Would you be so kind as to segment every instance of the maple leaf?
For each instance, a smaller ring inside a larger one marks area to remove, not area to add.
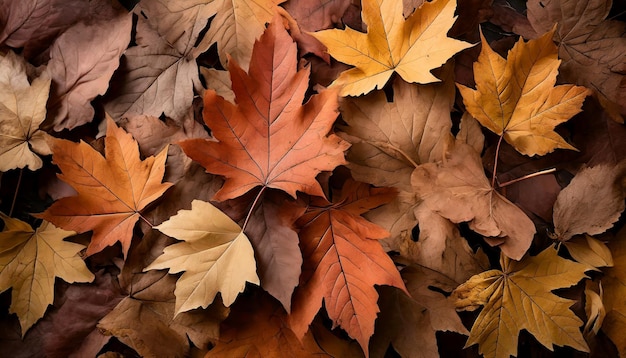
[[[74,235],[74,232],[62,230],[45,221],[35,230],[25,222],[11,218],[0,212],[0,217],[4,222],[5,228],[0,234],[0,293],[12,287],[12,297],[9,312],[17,314],[20,322],[23,337],[33,324],[43,316],[48,306],[53,303],[55,277],[59,277],[69,283],[78,282],[92,282],[94,277],[78,254],[85,247],[79,244],[63,241],[64,238]]]
[[[456,289],[451,296],[458,309],[468,309],[473,310],[482,305],[483,309],[473,324],[466,347],[479,343],[479,352],[486,357],[503,357],[516,356],[519,332],[524,329],[533,335],[542,345],[553,351],[553,344],[561,346],[566,345],[587,353],[589,349],[579,329],[583,322],[569,309],[574,301],[554,295],[551,290],[573,286],[585,277],[587,266],[559,257],[555,249],[550,247],[533,257],[527,256],[518,262],[501,255],[500,263],[503,270],[490,270],[474,276]]]
[[[445,151],[452,141],[450,111],[454,101],[454,91],[451,68],[444,73],[445,82],[429,85],[413,85],[397,79],[393,84],[394,102],[388,102],[384,93],[379,91],[357,98],[345,98],[341,104],[342,117],[348,126],[339,126],[340,130],[339,135],[351,143],[347,156],[352,174],[356,180],[371,183],[377,186],[392,186],[403,191],[412,191],[410,176],[417,165],[428,162],[441,160]]]
[[[7,171],[11,169],[27,167],[32,170],[36,170],[42,167],[43,162],[35,153],[42,155],[52,154],[46,141],[47,133],[38,129],[46,115],[46,105],[50,83],[50,77],[44,73],[30,82],[28,74],[34,72],[29,66],[24,59],[10,51],[5,55],[0,57],[0,171]]]
[[[275,19],[254,47],[249,74],[245,72],[234,61],[230,61],[229,68],[237,105],[232,104],[210,90],[205,92],[203,114],[204,120],[218,141],[201,139],[187,140],[179,143],[187,155],[204,166],[209,172],[227,177],[224,185],[213,199],[221,201],[238,197],[258,186],[281,189],[296,199],[296,190],[313,195],[324,196],[323,192],[315,177],[321,171],[333,169],[344,162],[343,152],[349,145],[334,134],[328,134],[337,115],[337,99],[335,91],[327,90],[312,96],[306,104],[301,105],[308,85],[309,69],[296,71],[296,47],[281,23],[279,19]]]
[[[259,279],[256,272],[256,263],[252,246],[240,227],[226,215],[209,203],[195,199],[191,204],[191,210],[181,210],[167,221],[155,228],[167,235],[185,241],[166,247],[162,255],[143,270],[168,269],[171,274],[185,271],[176,284],[176,314],[200,307],[206,308],[212,302],[219,291],[225,305],[229,306],[234,302],[237,295],[244,290],[246,281],[259,285]]]
[[[615,263],[613,267],[604,270],[605,276],[601,279],[602,287],[604,292],[603,299],[606,311],[606,315],[602,324],[602,331],[612,340],[621,356],[626,355],[626,337],[623,333],[626,326],[626,306],[623,299],[626,295],[626,229],[623,228],[617,233],[616,237],[609,242],[609,247]]]
[[[326,45],[331,56],[340,61],[356,67],[343,72],[330,86],[341,87],[340,96],[365,94],[376,88],[382,88],[395,71],[407,82],[427,83],[440,81],[429,70],[439,67],[456,53],[473,45],[445,36],[456,19],[454,15],[456,0],[441,0],[425,3],[405,20],[403,14],[403,6],[401,1],[389,0],[363,0],[362,5],[362,18],[368,29],[367,35],[350,28],[344,30],[334,29],[316,32],[311,34]]]
[[[493,189],[485,175],[480,156],[473,148],[458,141],[444,162],[422,164],[412,173],[412,183],[416,194],[422,201],[422,205],[455,223],[468,221],[471,229],[484,236],[487,243],[493,246],[499,245],[504,254],[514,259],[520,259],[528,249],[533,239],[535,232],[535,227],[532,221],[517,207]]]
[[[380,227],[365,220],[360,215],[389,201],[395,193],[391,189],[371,188],[367,184],[359,183],[349,179],[344,183],[343,188],[332,204],[320,197],[312,198],[306,213],[298,220],[300,243],[304,261],[300,286],[295,293],[289,322],[294,331],[299,337],[303,336],[324,300],[326,309],[335,326],[339,325],[352,337],[358,341],[367,356],[368,342],[374,330],[374,321],[379,310],[376,302],[378,297],[373,285],[390,285],[406,290],[398,271],[377,240],[388,236],[388,232]]]
[[[120,10],[117,16],[106,21],[101,21],[90,24],[79,23],[73,26],[58,37],[50,49],[50,60],[46,69],[52,79],[51,95],[48,105],[49,111],[47,124],[54,124],[54,130],[59,132],[65,129],[71,129],[92,121],[94,116],[94,110],[90,103],[97,96],[105,94],[114,71],[119,67],[120,57],[130,42],[132,26],[132,16],[124,10]]]
[[[265,30],[265,24],[271,21],[279,6],[284,0],[214,0],[212,5],[216,15],[211,22],[220,26],[212,25],[207,32],[203,41],[207,49],[211,44],[216,43],[222,65],[226,68],[229,56],[235,60],[243,69],[247,70],[250,63],[255,41]]]
[[[113,80],[105,105],[107,112],[117,119],[123,117],[142,114],[159,117],[163,113],[170,118],[179,119],[185,115],[193,100],[193,87],[201,88],[198,72],[198,67],[195,60],[200,54],[208,49],[208,45],[199,44],[195,45],[210,16],[214,14],[214,3],[209,3],[205,0],[186,0],[184,1],[143,1],[135,7],[135,12],[138,16],[136,41],[137,45],[126,50],[124,54],[125,59]]]
[[[84,142],[77,143],[60,139],[52,139],[51,144],[53,155],[53,162],[58,165],[62,172],[58,177],[72,186],[79,195],[62,198],[53,203],[46,211],[35,216],[49,221],[60,227],[81,233],[93,230],[93,235],[86,254],[91,255],[120,241],[125,258],[129,249],[135,224],[141,215],[141,211],[149,204],[161,196],[172,184],[161,182],[164,173],[167,148],[163,149],[156,157],[150,157],[141,161],[137,145],[130,134],[126,133],[114,123],[112,119],[107,118],[107,129],[105,141],[105,157]]]
[[[557,29],[554,35],[554,40],[559,44],[559,56],[563,62],[560,67],[561,74],[566,81],[580,84],[596,91],[603,106],[608,109],[612,117],[623,123],[623,117],[626,113],[626,80],[624,74],[626,67],[626,59],[623,55],[626,51],[626,26],[623,21],[606,20],[612,7],[612,1],[602,0],[560,0],[545,2],[537,0],[530,0],[527,4],[527,14],[529,22],[537,32],[542,33],[550,29],[557,23]]]
[[[254,291],[236,302],[229,316],[221,325],[219,342],[207,353],[206,358],[234,357],[292,357],[296,358],[305,357],[331,357],[318,346],[316,339],[309,333],[300,341],[296,336],[287,323],[287,316],[280,305],[268,295],[258,291]]]
[[[572,236],[585,233],[591,235],[600,234],[611,228],[618,219],[625,208],[626,193],[623,189],[621,181],[626,175],[626,160],[616,165],[598,165],[594,167],[582,169],[559,194],[554,205],[553,219],[556,238],[561,241],[569,240]]]
[[[557,125],[566,121],[581,110],[582,103],[589,92],[586,88],[572,85],[561,85],[554,87],[560,62],[557,57],[557,49],[552,40],[553,32],[549,32],[535,40],[525,42],[521,38],[510,51],[506,60],[490,48],[489,44],[481,33],[482,48],[477,62],[474,63],[474,74],[476,82],[476,90],[457,84],[468,112],[484,126],[493,132],[501,136],[521,153],[529,156],[547,154],[557,148],[575,149],[553,130]]]

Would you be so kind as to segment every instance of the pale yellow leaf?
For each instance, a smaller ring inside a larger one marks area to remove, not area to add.
[[[42,167],[43,162],[37,154],[44,155],[52,154],[46,141],[47,133],[38,129],[46,117],[46,108],[51,80],[48,74],[44,72],[35,79],[29,78],[29,73],[34,71],[24,59],[10,51],[5,55],[0,57],[0,171],[27,167],[32,170],[36,170]]]
[[[570,240],[563,243],[572,257],[579,262],[588,265],[596,270],[600,267],[609,267],[613,266],[613,260],[610,249],[601,241],[588,235],[583,236],[577,236]]]
[[[240,227],[225,214],[209,203],[194,199],[190,210],[181,210],[167,221],[156,227],[160,232],[185,242],[174,244],[164,249],[164,253],[143,270],[168,269],[171,274],[184,272],[177,282],[175,291],[176,299],[176,314],[200,307],[205,308],[212,303],[217,293],[221,293],[224,304],[229,307],[235,300],[238,294],[244,290],[247,281],[259,285],[259,279],[256,272],[256,263],[252,246]]]

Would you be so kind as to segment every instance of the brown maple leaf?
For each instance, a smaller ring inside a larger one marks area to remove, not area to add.
[[[296,291],[289,321],[294,331],[300,337],[304,335],[324,300],[326,309],[335,326],[339,325],[352,337],[357,340],[367,355],[368,349],[368,342],[374,331],[374,322],[379,309],[377,305],[378,295],[373,285],[388,285],[406,289],[397,269],[378,241],[390,235],[386,230],[364,219],[360,215],[391,200],[395,194],[394,190],[386,188],[370,188],[368,184],[360,183],[348,178],[340,193],[335,193],[336,199],[332,204],[320,197],[312,198],[307,211],[297,222],[300,228],[300,244],[304,260],[300,287]]]
[[[87,255],[91,255],[119,241],[122,245],[122,250],[125,257],[129,249],[135,224],[141,216],[140,212],[149,204],[161,196],[172,184],[168,183],[161,183],[164,173],[167,147],[155,157],[149,157],[142,161],[139,155],[138,147],[131,135],[126,133],[108,117],[104,157],[85,142],[75,143],[67,140],[53,139],[51,143],[54,163],[58,165],[62,172],[58,177],[70,185],[78,192],[77,196],[66,197],[56,201],[44,212],[35,216],[47,220],[64,229],[81,233],[93,230],[92,240],[87,249]]]
[[[309,69],[296,72],[297,56],[296,47],[279,19],[275,18],[254,48],[249,73],[244,72],[233,59],[228,64],[237,104],[232,104],[210,90],[205,92],[203,116],[213,135],[218,141],[202,139],[185,140],[179,144],[188,156],[200,163],[211,173],[226,176],[226,182],[213,199],[220,201],[235,198],[258,186],[280,189],[296,198],[296,190],[319,196],[325,195],[315,177],[321,171],[333,169],[344,162],[343,152],[349,145],[333,133],[327,136],[337,115],[337,92],[328,90],[313,96],[306,104],[301,105],[308,86]]]

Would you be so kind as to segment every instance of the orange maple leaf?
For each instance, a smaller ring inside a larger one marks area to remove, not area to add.
[[[129,250],[134,226],[140,216],[140,211],[163,194],[173,184],[169,183],[161,183],[164,173],[167,154],[167,146],[155,157],[150,157],[141,161],[136,141],[122,129],[116,126],[114,121],[108,118],[104,158],[100,153],[83,141],[76,143],[67,140],[53,139],[49,142],[53,153],[53,161],[63,172],[57,176],[74,188],[79,195],[59,199],[44,212],[35,216],[51,222],[61,228],[81,233],[93,230],[93,235],[86,253],[92,255],[120,241],[125,258]]]
[[[336,202],[330,203],[322,198],[312,198],[308,210],[297,222],[301,230],[299,236],[304,261],[302,270],[301,283],[295,294],[289,321],[294,332],[301,338],[306,332],[309,325],[320,308],[323,298],[329,316],[335,324],[341,326],[349,335],[357,340],[367,356],[369,340],[374,331],[374,323],[379,309],[377,305],[378,295],[373,285],[388,285],[397,287],[406,291],[405,285],[396,267],[377,240],[390,236],[387,231],[363,218],[360,215],[393,199],[395,190],[387,188],[370,188],[368,184],[362,183],[350,179],[345,182]]]
[[[214,200],[221,201],[238,197],[258,186],[280,189],[295,197],[297,190],[313,195],[325,196],[315,176],[322,171],[331,170],[345,162],[343,152],[350,145],[334,134],[328,135],[338,113],[337,92],[333,90],[326,90],[317,95],[312,96],[306,104],[302,104],[308,86],[309,68],[296,72],[297,58],[297,47],[280,21],[275,18],[254,47],[249,73],[244,72],[232,58],[229,62],[229,70],[237,104],[229,102],[211,90],[205,92],[203,118],[216,140],[198,139],[185,140],[179,143],[187,155],[204,166],[208,172],[227,177],[224,185],[215,195]]]

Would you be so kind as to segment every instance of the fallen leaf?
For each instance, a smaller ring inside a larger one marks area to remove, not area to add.
[[[444,295],[431,289],[433,287],[444,292],[450,292],[459,285],[444,275],[431,269],[418,266],[408,266],[403,269],[401,273],[411,297],[396,288],[383,286],[378,289],[380,293],[379,305],[381,312],[376,322],[376,329],[370,346],[372,350],[371,357],[383,357],[390,342],[399,354],[404,357],[435,357],[439,355],[435,331],[454,331],[465,335],[470,334],[462,323],[452,302],[446,299]]]
[[[278,9],[278,5],[286,0],[213,0],[212,5],[216,16],[212,19],[212,24],[219,24],[219,26],[212,25],[207,32],[203,41],[207,49],[211,44],[216,43],[222,65],[226,68],[230,66],[228,58],[234,59],[240,67],[246,71],[253,60],[251,58],[254,43],[264,31],[266,23],[270,22]]]
[[[163,113],[168,117],[177,120],[184,116],[192,103],[194,87],[201,88],[197,65],[195,59],[203,52],[207,50],[208,46],[195,45],[200,33],[206,26],[209,17],[213,15],[215,3],[208,3],[203,0],[186,0],[184,1],[142,1],[135,9],[138,19],[136,41],[137,45],[126,50],[119,70],[112,80],[105,107],[108,113],[116,119],[134,115],[149,115],[158,117]]]
[[[612,0],[553,0],[549,1],[529,0],[527,6],[527,15],[531,25],[537,32],[542,33],[558,24],[554,39],[559,44],[559,56],[563,62],[560,68],[561,74],[566,81],[583,85],[596,91],[603,106],[620,122],[624,122],[623,116],[626,115],[626,79],[624,75],[626,68],[626,26],[623,21],[606,20],[612,7]]]
[[[622,228],[608,245],[611,251],[614,262],[614,266],[604,270],[605,275],[601,280],[604,293],[602,297],[606,311],[606,315],[602,324],[602,330],[611,340],[615,345],[621,357],[626,354],[626,337],[623,333],[626,328],[626,306],[623,297],[626,297],[626,229]]]
[[[397,79],[393,84],[394,102],[388,102],[384,93],[379,91],[359,98],[345,98],[341,104],[342,118],[348,125],[339,127],[342,132],[338,134],[351,143],[347,156],[352,174],[356,180],[372,183],[377,186],[391,186],[404,191],[412,191],[410,180],[411,173],[418,164],[441,160],[446,149],[452,142],[450,113],[454,100],[454,88],[450,76],[453,71],[446,71],[446,81],[440,84],[424,85],[413,85]]]
[[[514,259],[519,260],[529,248],[535,233],[535,227],[533,223],[521,210],[492,188],[484,172],[480,156],[468,145],[458,141],[454,148],[448,153],[447,157],[443,162],[422,164],[415,169],[411,179],[415,193],[422,201],[422,205],[455,223],[468,222],[471,229],[485,237],[485,241],[493,246],[498,245],[505,255]]]
[[[190,340],[197,344],[197,337],[203,336],[204,345],[199,343],[198,348],[206,348],[207,339],[204,337],[213,337],[214,341],[219,335],[219,324],[226,316],[226,311],[221,307],[209,307],[209,309],[186,312],[174,317],[174,302],[151,301],[135,299],[131,297],[126,297],[106,316],[98,323],[98,327],[104,334],[114,336],[122,342],[135,350],[143,357],[183,356],[189,354],[190,346]]]
[[[47,50],[57,37],[71,27],[80,22],[91,23],[98,21],[107,21],[117,16],[121,7],[117,1],[107,0],[94,0],[85,2],[81,0],[28,0],[17,2],[10,0],[2,0],[0,4],[0,43],[15,48],[22,48],[24,58],[31,59],[39,56]]]
[[[405,237],[397,249],[403,259],[407,259],[420,266],[444,275],[458,284],[464,282],[471,276],[486,270],[489,266],[488,258],[482,251],[475,253],[470,247],[466,239],[462,237],[456,225],[449,220],[430,210],[428,206],[419,205],[413,210],[419,229],[419,236],[415,238],[417,242],[410,236]]]
[[[453,16],[456,8],[456,0],[439,0],[425,3],[405,20],[403,14],[403,5],[401,1],[389,0],[378,1],[364,0],[362,4],[362,20],[367,26],[368,32],[364,34],[348,27],[344,30],[334,29],[321,31],[311,34],[326,45],[331,56],[340,61],[356,67],[342,73],[330,86],[340,88],[340,96],[356,96],[367,93],[377,88],[382,88],[395,71],[406,81],[424,84],[439,81],[429,70],[439,67],[456,53],[473,45],[445,36],[457,17]]]
[[[245,232],[249,238],[254,249],[261,286],[266,291],[281,302],[288,314],[291,309],[291,303],[293,290],[298,285],[302,266],[302,255],[300,251],[298,235],[294,228],[295,222],[305,211],[305,207],[296,203],[290,198],[279,192],[268,192],[260,201],[253,210]]]
[[[602,326],[606,313],[605,307],[603,303],[603,290],[601,285],[596,284],[592,281],[587,281],[585,291],[585,312],[587,316],[587,321],[583,330],[583,333],[588,341],[590,336],[594,336],[598,334]]]
[[[41,168],[43,164],[42,159],[36,154],[45,155],[51,154],[51,150],[46,142],[47,134],[39,129],[40,124],[44,121],[46,114],[46,105],[50,84],[50,78],[45,72],[38,77],[30,80],[28,75],[34,71],[24,59],[10,51],[5,55],[0,57],[0,171],[4,172],[13,169],[27,167],[31,170],[36,170]]]
[[[10,357],[15,356],[16,352],[25,357],[94,357],[111,338],[101,334],[96,327],[98,321],[112,310],[121,299],[120,288],[113,275],[102,270],[95,271],[95,280],[89,284],[71,285],[60,281],[56,283],[54,304],[38,322],[21,338],[19,321],[15,317],[15,328],[9,333],[4,328],[14,320],[3,318],[0,337],[0,355]]]
[[[107,122],[107,134],[105,140],[105,157],[84,142],[76,143],[60,139],[53,139],[51,143],[53,154],[53,162],[58,165],[62,173],[59,178],[71,185],[79,195],[58,199],[46,211],[35,216],[49,221],[60,227],[81,233],[93,230],[93,235],[86,254],[90,256],[119,241],[122,245],[122,250],[126,258],[131,242],[133,229],[144,208],[163,194],[173,184],[161,182],[165,168],[167,148],[163,150],[155,157],[150,157],[141,161],[137,145],[130,134],[126,133],[109,118]]]
[[[85,247],[75,243],[62,241],[64,238],[74,235],[74,232],[62,230],[45,221],[35,230],[25,222],[11,218],[0,212],[0,217],[4,222],[5,228],[0,234],[0,293],[12,287],[10,313],[16,313],[20,321],[23,338],[26,333],[46,312],[48,305],[53,304],[55,277],[60,277],[68,283],[93,281],[94,277],[78,254]]]
[[[220,335],[220,341],[208,353],[205,358],[236,357],[248,357],[252,358],[271,357],[331,357],[323,351],[309,332],[299,340],[289,326],[287,322],[287,316],[280,305],[263,292],[255,291],[237,302],[233,305],[231,315],[221,324]]]
[[[51,57],[46,69],[52,79],[50,99],[48,103],[48,119],[45,125],[52,125],[55,131],[59,132],[65,129],[71,129],[92,121],[95,112],[90,102],[100,95],[104,95],[107,90],[114,71],[118,68],[121,55],[128,46],[131,37],[132,21],[132,16],[122,9],[117,17],[87,25],[82,23],[73,26],[58,37],[51,47],[50,52]]]
[[[572,180],[569,185],[560,192],[554,205],[553,221],[556,238],[561,241],[569,240],[572,236],[585,233],[591,235],[601,234],[610,228],[619,218],[625,207],[626,190],[622,187],[621,181],[626,175],[626,160],[616,165],[598,165],[594,167],[582,169]]]
[[[226,182],[213,199],[221,201],[238,197],[258,186],[283,190],[295,198],[297,191],[320,196],[324,195],[315,177],[321,171],[333,169],[344,162],[343,153],[349,145],[334,134],[328,134],[337,115],[336,91],[328,90],[312,96],[306,104],[302,105],[308,82],[308,69],[296,71],[296,46],[278,19],[269,25],[267,30],[255,46],[249,73],[244,72],[233,60],[228,65],[237,101],[235,105],[218,96],[214,91],[207,90],[205,94],[203,115],[205,122],[218,141],[202,139],[187,140],[179,143],[187,155],[204,166],[211,173],[226,176]]]
[[[324,299],[326,309],[334,327],[341,326],[351,337],[356,339],[367,356],[369,339],[374,331],[374,322],[379,311],[376,302],[378,298],[374,285],[390,285],[405,290],[405,286],[394,264],[383,250],[378,241],[388,235],[386,231],[359,216],[371,209],[387,202],[393,197],[393,191],[382,188],[371,188],[366,184],[347,180],[332,204],[319,197],[312,198],[306,213],[298,220],[300,243],[304,261],[300,286],[295,292],[289,323],[298,337],[302,337],[308,329],[309,325],[319,310]]]
[[[572,85],[560,85],[555,87],[557,73],[560,62],[557,57],[558,50],[552,41],[553,32],[548,32],[538,39],[524,42],[521,38],[509,53],[506,60],[490,48],[484,37],[481,33],[482,48],[478,61],[474,63],[474,74],[476,82],[476,90],[457,84],[462,95],[466,110],[484,126],[493,132],[501,136],[521,153],[530,156],[547,154],[557,148],[575,149],[553,130],[557,125],[566,121],[581,110],[582,103],[589,92],[586,88]]]
[[[224,305],[229,306],[234,302],[237,295],[244,290],[246,281],[259,285],[253,248],[239,226],[227,216],[209,203],[197,200],[193,200],[191,210],[181,210],[167,221],[155,228],[167,235],[183,241],[167,247],[162,255],[143,270],[168,269],[171,274],[185,271],[176,283],[176,314],[200,307],[205,308],[213,302],[217,293],[220,292]]]
[[[517,355],[518,335],[522,329],[528,331],[544,346],[552,351],[554,346],[568,346],[587,353],[589,349],[579,329],[583,322],[569,309],[573,301],[553,294],[552,290],[573,286],[585,277],[587,266],[559,257],[553,248],[547,248],[538,255],[533,257],[527,256],[517,263],[502,255],[500,262],[502,270],[490,270],[474,276],[456,289],[451,296],[457,308],[461,310],[473,310],[480,306],[484,306],[473,325],[465,347],[479,343],[479,352],[486,357],[507,357]]]
[[[223,97],[227,101],[233,103],[235,102],[235,95],[232,89],[232,83],[230,77],[229,71],[222,71],[211,68],[204,67],[200,67],[200,72],[206,84],[206,88],[210,89],[215,91],[217,95]]]
[[[585,264],[595,269],[602,267],[611,267],[614,263],[610,249],[603,242],[588,235],[577,236],[563,243],[574,260],[580,263]]]

